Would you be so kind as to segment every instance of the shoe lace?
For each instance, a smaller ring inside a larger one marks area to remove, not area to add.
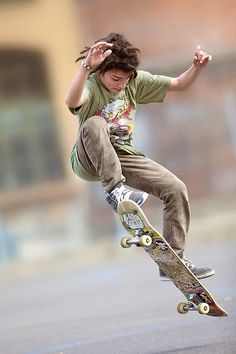
[[[122,199],[123,193],[127,190],[122,186],[118,188],[115,188],[112,192],[107,195],[106,199],[108,203],[112,206],[113,210],[117,211],[116,210],[118,204]]]
[[[123,186],[120,187],[115,189],[110,193],[110,197],[113,199],[114,199],[118,202],[122,201],[125,197],[126,196],[128,196],[133,192]]]
[[[123,192],[122,188],[120,187],[121,188],[117,188],[111,193],[110,198],[117,201],[118,202],[121,200]]]
[[[187,267],[191,270],[195,268],[197,267],[192,263],[193,262],[188,259],[184,258],[182,259],[184,260],[182,260]]]

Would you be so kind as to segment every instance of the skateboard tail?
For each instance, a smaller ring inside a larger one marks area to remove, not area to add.
[[[207,315],[215,317],[228,317],[228,313],[218,304],[217,304],[215,300],[210,306],[210,310],[208,314]]]
[[[228,317],[228,313],[222,309],[222,311],[218,311],[214,312],[213,311],[208,313],[207,315],[209,316],[216,317]],[[219,305],[218,306],[219,308]]]

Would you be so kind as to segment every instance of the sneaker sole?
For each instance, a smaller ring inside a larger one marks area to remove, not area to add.
[[[165,277],[160,277],[160,281],[170,282],[171,280],[169,278]]]
[[[215,271],[213,270],[210,271],[201,275],[197,276],[198,279],[202,279],[210,277],[214,275],[215,273]]]
[[[212,270],[207,273],[205,273],[199,276],[197,276],[197,279],[200,279],[198,280],[210,277],[214,275],[216,273],[214,272],[216,271]],[[160,277],[160,281],[172,281],[167,277]]]

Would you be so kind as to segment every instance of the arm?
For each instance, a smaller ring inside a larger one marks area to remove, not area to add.
[[[113,52],[109,48],[113,45],[106,42],[98,42],[89,49],[88,54],[82,65],[72,81],[67,93],[66,98],[66,102],[67,106],[71,108],[75,108],[81,106],[84,102],[83,93],[86,81],[91,71],[104,61],[108,55],[109,55]]]
[[[67,93],[66,99],[66,103],[69,108],[75,108],[80,106],[84,103],[83,96],[82,96],[85,84],[91,70],[86,69],[86,67],[81,66],[81,67],[77,73],[72,81]]]
[[[179,76],[175,78],[171,78],[170,84],[169,87],[169,91],[183,91],[185,90],[192,85],[201,72],[204,67],[211,61],[212,57],[212,56],[207,54],[207,53],[202,51],[200,46],[197,46],[191,67]]]

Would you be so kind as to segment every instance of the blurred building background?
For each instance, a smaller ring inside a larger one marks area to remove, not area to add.
[[[184,0],[169,0],[121,1],[117,4],[107,0],[71,0],[55,2],[46,0],[0,0],[0,221],[0,264],[6,264],[13,259],[44,259],[80,250],[99,238],[112,239],[120,232],[119,224],[104,201],[104,192],[99,183],[86,183],[73,176],[70,165],[70,152],[76,138],[78,128],[76,118],[70,114],[64,102],[67,89],[78,67],[75,61],[81,49],[112,32],[122,32],[133,44],[141,49],[143,69],[170,76],[177,76],[190,66],[195,48],[199,43],[214,59],[198,79],[195,85],[186,92],[178,93],[169,93],[164,103],[160,105],[140,106],[136,120],[136,133],[134,139],[136,146],[146,154],[171,170],[186,183],[193,206],[200,221],[201,232],[225,232],[225,236],[235,234],[236,176],[236,29],[235,21],[236,0],[206,0],[195,3]],[[144,210],[160,222],[162,205],[151,197]],[[211,226],[203,231],[203,218],[211,221]]]

